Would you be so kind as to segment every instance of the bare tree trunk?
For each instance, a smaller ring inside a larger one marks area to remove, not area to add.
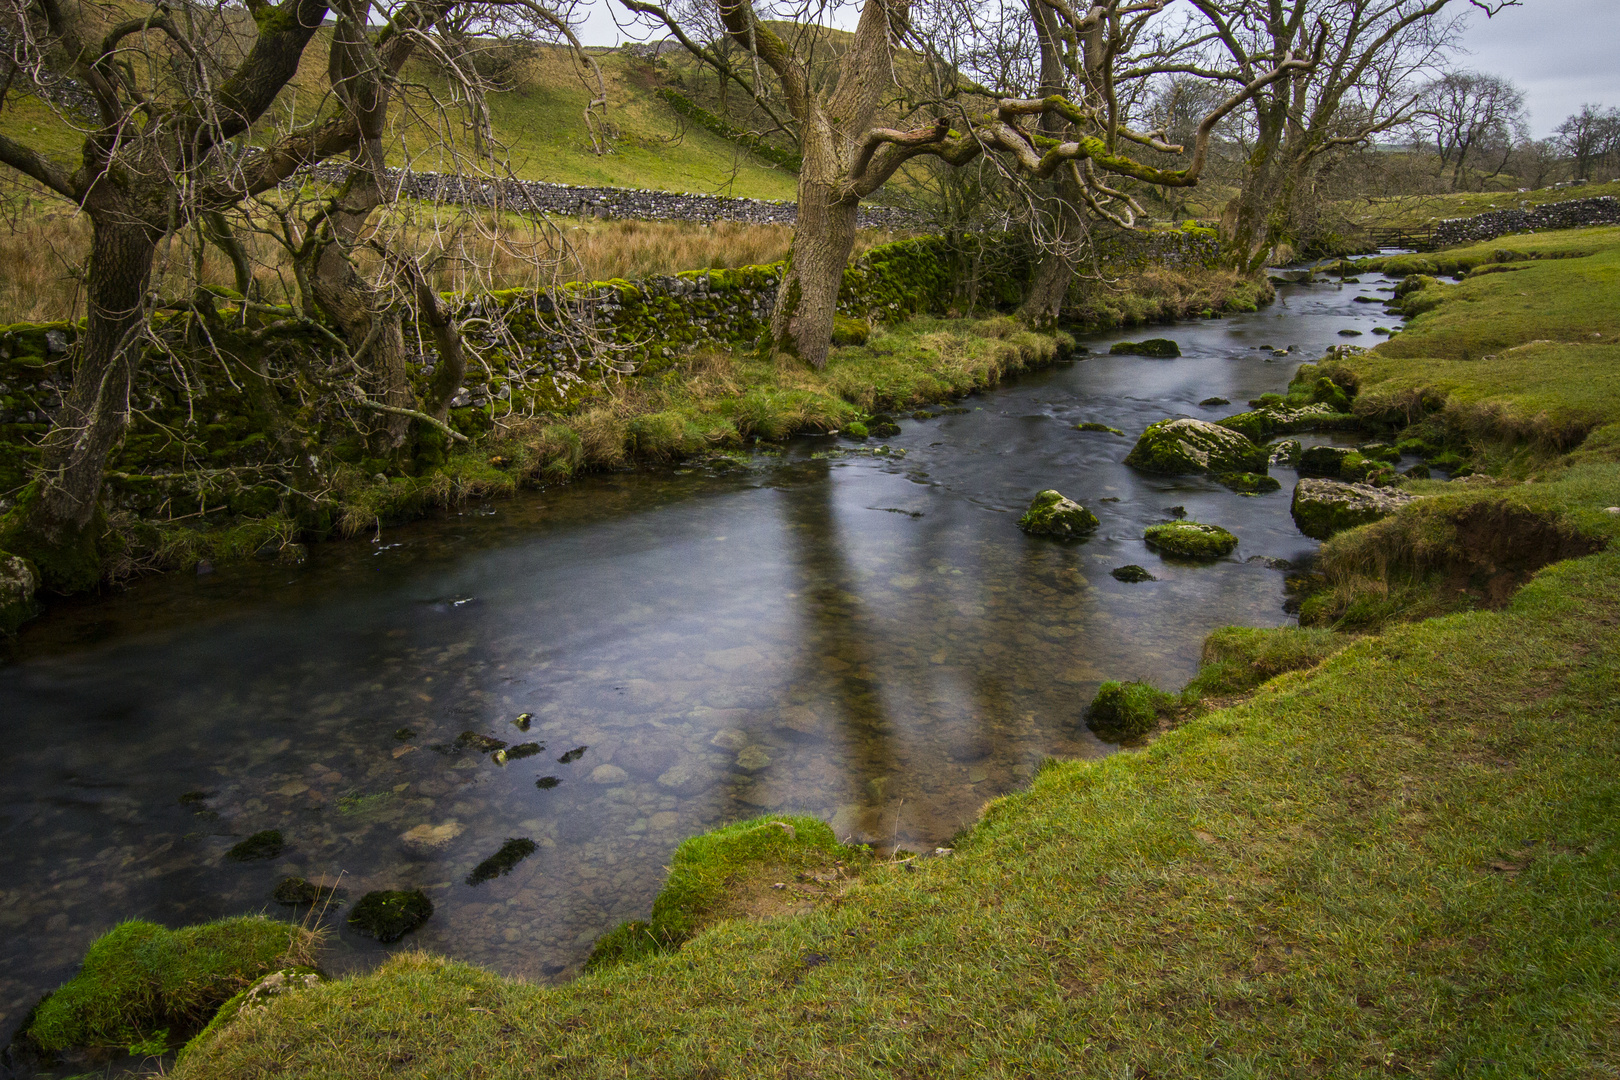
[[[1019,317],[1035,329],[1046,330],[1057,324],[1086,241],[1086,227],[1076,203],[1078,194],[1068,182],[1060,181],[1056,196],[1048,201],[1048,211],[1057,217],[1059,231],[1053,242],[1045,247],[1032,279],[1029,289],[1018,313]]]
[[[776,298],[770,326],[771,339],[775,348],[801,357],[817,370],[824,369],[830,346],[839,290],[854,245],[859,201],[839,196],[838,161],[830,133],[824,133],[822,138],[805,140],[798,199],[798,216],[788,266]]]
[[[414,403],[408,381],[408,365],[401,312],[386,301],[388,296],[363,278],[350,258],[367,220],[382,198],[376,170],[363,165],[335,200],[329,217],[332,239],[317,258],[311,284],[317,304],[338,325],[363,374],[362,385],[372,400],[393,409],[413,409]],[[395,412],[381,412],[372,433],[373,450],[381,456],[396,456],[409,442],[411,417]],[[377,161],[381,158],[380,146],[375,147]]]
[[[100,489],[107,458],[121,441],[129,422],[131,390],[143,352],[139,331],[145,317],[145,300],[156,244],[149,230],[115,210],[93,214],[86,331],[77,346],[71,386],[42,445],[42,461],[31,491],[23,496],[5,542],[8,549],[34,560],[47,586],[64,592],[92,588],[99,579]]]

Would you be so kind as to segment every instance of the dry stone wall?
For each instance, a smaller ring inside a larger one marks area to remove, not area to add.
[[[1434,247],[1445,247],[1484,242],[1506,234],[1556,230],[1604,224],[1620,224],[1620,198],[1603,196],[1521,208],[1501,209],[1470,217],[1444,220],[1435,226],[1433,236]]]
[[[388,169],[388,180],[404,197],[463,205],[596,218],[709,222],[720,220],[748,223],[793,225],[798,210],[795,203],[699,194],[625,188],[584,186],[512,179],[481,179],[432,172]],[[889,229],[916,228],[923,223],[916,213],[897,207],[863,205],[860,210],[859,227]],[[309,171],[318,181],[342,182],[350,166],[345,162],[324,162]]]

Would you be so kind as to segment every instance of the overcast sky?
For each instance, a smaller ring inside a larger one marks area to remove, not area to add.
[[[1587,102],[1620,108],[1620,0],[1522,0],[1521,6],[1505,10],[1491,19],[1473,10],[1463,42],[1468,54],[1457,57],[1456,65],[1512,78],[1526,93],[1534,134],[1545,137],[1563,119]],[[591,5],[584,36],[588,44],[607,45],[623,40],[609,11],[623,12],[612,0],[599,0]],[[842,21],[853,25],[856,6],[850,3]]]
[[[1475,12],[1463,42],[1471,54],[1458,58],[1459,66],[1506,76],[1525,90],[1534,132],[1539,136],[1547,135],[1561,120],[1587,102],[1620,108],[1620,0],[1524,0],[1523,4],[1488,19]]]

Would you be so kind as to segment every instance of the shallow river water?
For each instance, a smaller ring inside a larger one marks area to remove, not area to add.
[[[370,889],[423,887],[437,910],[405,943],[540,981],[570,976],[602,931],[648,912],[670,854],[683,837],[766,810],[828,818],[842,837],[919,848],[947,842],[990,798],[1025,784],[1044,755],[1096,757],[1112,750],[1086,731],[1081,714],[1101,679],[1145,678],[1173,690],[1195,673],[1202,636],[1220,624],[1283,625],[1283,574],[1265,559],[1306,560],[1315,548],[1290,522],[1291,469],[1275,469],[1282,491],[1245,498],[1203,479],[1147,477],[1120,464],[1142,427],[1170,415],[1218,418],[1287,383],[1297,364],[1390,317],[1351,298],[1389,283],[1369,277],[1363,286],[1283,286],[1277,303],[1253,315],[1084,339],[1096,353],[1127,337],[1173,336],[1186,354],[1176,361],[1097,355],[1019,379],[926,421],[905,419],[885,458],[833,437],[802,438],[740,466],[617,473],[380,532],[376,539],[317,545],[301,569],[256,564],[148,580],[117,596],[59,607],[12,642],[0,674],[0,1034],[7,1034],[41,993],[70,976],[88,943],[120,919],[143,917],[174,925],[255,910],[295,919],[270,893],[286,875],[338,880],[352,901]],[[1232,558],[1206,565],[1161,560],[1139,538],[1173,506],[1233,530],[1243,541]],[[1035,492],[1050,486],[1084,503],[1102,519],[1095,537],[1077,545],[1024,537],[1014,523]],[[336,911],[326,966],[339,971],[373,964],[391,949],[352,934]],[[510,837],[532,838],[540,848],[506,876],[469,886],[468,872]],[[280,858],[236,864],[223,856],[240,838],[274,827],[287,838]],[[505,764],[455,741],[466,730],[545,750]],[[1122,585],[1108,571],[1128,562],[1148,567],[1159,581]],[[1079,420],[1114,425],[1128,437],[1076,431]],[[1231,398],[1230,408],[1200,409],[1208,396]],[[1258,346],[1296,347],[1285,360]]]

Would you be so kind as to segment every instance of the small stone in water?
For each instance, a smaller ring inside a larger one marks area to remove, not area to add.
[[[566,752],[557,759],[558,763],[567,764],[575,761],[582,757],[588,748],[587,746],[580,746]]]
[[[561,782],[559,778],[552,776],[545,776],[537,779],[535,786],[542,790],[546,790],[557,787]]]
[[[522,731],[528,731],[533,717],[532,713],[523,712],[512,721],[512,724]]]
[[[1142,567],[1134,564],[1129,564],[1111,570],[1111,576],[1122,582],[1129,583],[1137,583],[1158,580],[1155,576]]]
[[[399,741],[406,741],[415,737],[416,733],[412,728],[403,726],[393,731],[393,738]]]
[[[295,906],[315,903],[338,897],[340,891],[335,888],[316,884],[299,877],[286,877],[275,888],[272,895],[275,902],[289,906]]]
[[[456,745],[463,748],[471,748],[483,753],[504,749],[509,744],[501,740],[469,730],[461,733],[456,740]]]
[[[1177,505],[1165,509],[1165,513],[1170,517],[1177,520],[1183,519],[1188,515],[1185,506]]]

